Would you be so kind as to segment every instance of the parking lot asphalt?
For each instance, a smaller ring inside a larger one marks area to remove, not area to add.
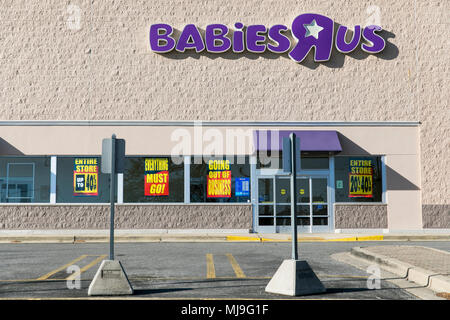
[[[367,287],[368,272],[331,258],[334,253],[349,252],[351,248],[362,244],[370,246],[380,245],[380,241],[367,242],[299,243],[299,259],[307,261],[327,289],[323,294],[298,297],[282,296],[265,292],[265,287],[283,260],[290,258],[291,247],[289,243],[132,243],[117,243],[115,247],[116,259],[120,260],[135,291],[134,295],[120,298],[144,299],[368,299],[407,300],[419,298],[386,280],[381,278],[381,287],[375,291]],[[45,244],[0,244],[0,298],[13,299],[41,298],[45,299],[58,298],[88,298],[87,290],[102,260],[108,257],[108,243]],[[443,250],[450,251],[450,242],[419,242],[414,244],[431,246]],[[73,270],[80,270],[79,276],[72,274]],[[78,287],[75,283],[76,278],[80,279]],[[392,245],[401,244],[392,241]]]

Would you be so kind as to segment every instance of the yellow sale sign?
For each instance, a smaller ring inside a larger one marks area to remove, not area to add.
[[[349,197],[373,197],[373,175],[372,160],[350,159],[349,174]]]
[[[231,179],[230,160],[210,160],[208,163],[207,189],[207,198],[231,198]]]
[[[74,192],[74,196],[98,196],[98,158],[75,158],[74,163],[73,182]]]

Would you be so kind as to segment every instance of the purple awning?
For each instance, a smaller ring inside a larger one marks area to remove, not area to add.
[[[279,131],[271,130],[256,130],[254,133],[254,142],[256,150],[261,150],[266,151],[270,150],[274,151],[278,150],[282,150],[283,143],[282,142],[284,137],[289,137],[290,133],[294,132],[300,139],[300,149],[304,152],[338,152],[343,151],[336,131],[306,131],[284,130]]]

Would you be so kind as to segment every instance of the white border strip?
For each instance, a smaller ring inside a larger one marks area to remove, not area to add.
[[[119,173],[118,175],[117,173],[117,204],[123,204],[123,182],[124,178],[123,173]]]
[[[188,156],[184,156],[184,202],[185,204],[189,204],[190,202],[190,170],[191,156],[187,155]]]
[[[57,157],[55,156],[51,156],[51,163],[50,172],[51,176],[50,181],[50,203],[52,204],[56,204],[56,185],[57,165]]]

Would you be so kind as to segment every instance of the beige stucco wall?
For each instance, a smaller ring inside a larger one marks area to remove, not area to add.
[[[115,227],[119,229],[252,229],[251,221],[252,217],[251,205],[247,204],[227,205],[218,206],[216,205],[198,204],[182,205],[184,204],[145,205],[117,204],[115,212]],[[9,205],[0,205],[0,229],[104,229],[109,229],[109,205],[74,204],[70,205],[43,205],[23,205],[19,206]]]
[[[420,188],[420,169],[419,158],[413,155],[405,154],[393,154],[386,157],[386,175],[387,193],[386,198],[388,205],[388,223],[389,229],[397,230],[401,229],[412,230],[423,228],[422,215],[415,214],[418,208],[421,209]]]
[[[150,24],[158,22],[169,23],[179,30],[191,22],[202,28],[211,23],[223,23],[231,26],[238,21],[248,24],[260,23],[267,26],[280,23],[290,26],[294,17],[301,13],[314,12],[326,15],[341,25],[365,24],[377,18],[371,10],[372,1],[317,0],[297,1],[254,0],[246,1],[175,1],[165,0],[143,1],[78,1],[3,0],[0,15],[0,83],[0,120],[109,119],[156,120],[298,120],[385,120],[420,121],[420,160],[412,160],[420,167],[409,178],[420,184],[420,191],[412,190],[410,194],[419,195],[421,199],[404,205],[422,205],[428,216],[421,221],[413,218],[412,225],[441,226],[428,221],[436,214],[444,218],[450,215],[450,182],[446,173],[450,171],[449,152],[450,123],[448,79],[450,2],[446,1],[401,0],[397,1],[380,0],[375,3],[379,10],[379,22],[385,30],[388,44],[384,52],[375,56],[363,54],[360,50],[350,55],[343,55],[334,51],[330,62],[319,64],[308,61],[298,65],[284,55],[262,54],[223,55],[199,54],[154,54],[149,50],[148,29]],[[67,11],[69,3],[80,8],[81,29],[77,30],[70,27],[74,14]],[[81,141],[81,154],[97,146],[98,141]],[[31,138],[17,147],[12,143],[12,147],[28,151],[34,142]],[[57,145],[61,144],[58,133],[50,130],[47,135]],[[400,164],[404,160],[393,157],[387,162]],[[11,139],[2,128],[1,136],[8,143]],[[401,207],[405,200],[392,201],[394,206]],[[389,200],[398,191],[392,191]]]
[[[366,203],[364,204],[340,203],[334,205],[334,229],[388,229],[388,210],[386,204],[374,204]]]
[[[10,107],[1,110],[0,117],[11,119],[179,119],[332,120],[416,120],[418,116],[415,92],[416,88],[417,62],[416,45],[425,45],[420,54],[429,52],[442,53],[434,68],[445,68],[443,44],[424,40],[416,44],[416,40],[429,35],[429,29],[424,29],[415,22],[414,1],[377,1],[376,5],[380,8],[380,23],[387,32],[388,44],[384,52],[375,56],[363,54],[360,49],[352,55],[343,55],[336,52],[328,63],[317,64],[310,61],[300,65],[291,61],[287,56],[247,54],[237,55],[180,54],[176,53],[161,55],[150,51],[148,30],[152,23],[165,22],[180,30],[190,22],[203,29],[210,23],[223,23],[230,26],[239,21],[247,25],[256,23],[265,25],[284,24],[290,27],[294,18],[301,13],[315,12],[329,16],[339,24],[350,26],[373,21],[374,16],[366,12],[373,1],[316,0],[298,1],[253,0],[209,1],[156,0],[152,1],[91,1],[83,0],[66,2],[33,0],[29,1],[7,1],[11,5],[4,5],[0,17],[3,41],[1,73],[3,82],[7,82],[4,104]],[[445,1],[417,1],[419,6],[417,13],[424,23],[433,20],[433,38],[437,28],[448,35],[448,31],[436,22],[445,24]],[[66,22],[75,16],[67,12],[69,4],[77,5],[81,11],[81,30],[71,30]],[[426,66],[433,66],[430,61],[419,61]]]

